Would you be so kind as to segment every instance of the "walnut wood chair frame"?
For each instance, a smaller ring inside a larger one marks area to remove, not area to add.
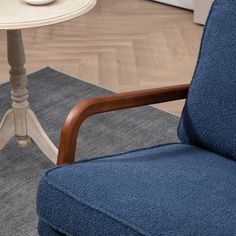
[[[75,158],[76,150],[77,137],[81,126],[84,120],[89,117],[96,114],[118,110],[142,106],[184,99],[187,97],[189,86],[188,84],[182,84],[184,85],[171,86],[160,88],[144,90],[133,92],[121,93],[94,97],[81,100],[69,113],[62,127],[60,140],[58,157],[57,162],[58,165],[74,162]]]

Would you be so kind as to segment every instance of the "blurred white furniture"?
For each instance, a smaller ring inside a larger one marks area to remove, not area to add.
[[[168,4],[179,7],[192,10],[194,9],[194,1],[196,0],[154,0],[154,1],[163,3]]]
[[[204,25],[209,12],[211,6],[213,2],[213,0],[195,0],[194,7],[194,22],[199,24],[203,24]]]
[[[30,5],[21,0],[0,0],[0,30],[7,30],[8,54],[8,61],[10,65],[10,75],[12,106],[5,114],[0,125],[0,149],[3,149],[6,144],[14,137],[16,137],[18,142],[19,147],[24,148],[31,144],[31,138],[43,152],[52,162],[56,163],[58,150],[47,136],[29,105],[28,99],[27,80],[26,71],[24,67],[25,61],[24,47],[21,33],[21,29],[44,26],[63,22],[80,16],[89,11],[96,4],[96,0],[56,0],[53,4],[38,7]]]
[[[200,24],[205,24],[206,19],[213,1],[214,0],[152,0],[154,1],[171,5],[187,9],[195,11],[194,12],[194,22]]]

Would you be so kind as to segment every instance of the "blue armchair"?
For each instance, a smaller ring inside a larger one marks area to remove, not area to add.
[[[58,160],[58,164],[70,163],[74,160],[77,135],[81,124],[88,116],[98,113],[155,103],[187,98],[178,129],[178,133],[181,143],[167,144],[73,163],[56,167],[46,172],[40,181],[37,198],[37,211],[39,218],[38,233],[42,236],[54,235],[105,236],[126,236],[188,235],[236,235],[236,13],[236,2],[232,0],[215,0],[210,13],[204,33],[197,65],[190,88],[186,85],[92,98],[81,101],[69,114],[62,129]]]

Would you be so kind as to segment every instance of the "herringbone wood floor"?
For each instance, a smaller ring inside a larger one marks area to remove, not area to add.
[[[23,30],[27,59],[26,67],[30,72],[47,65],[80,78],[81,79],[115,91],[127,91],[143,89],[189,82],[192,76],[198,51],[202,27],[192,23],[192,12],[161,4],[146,0],[98,0],[97,6],[89,13],[77,19],[65,23],[42,28]],[[5,32],[0,31],[0,82],[8,81],[8,67],[6,59],[6,45]],[[172,113],[179,114],[182,106],[181,102],[160,105],[160,107]]]

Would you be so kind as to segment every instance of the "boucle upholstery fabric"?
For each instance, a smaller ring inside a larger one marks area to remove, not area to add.
[[[195,145],[207,149],[236,160],[236,39],[236,1],[232,0],[216,0],[211,11],[204,33],[197,66],[190,88],[189,93],[182,116],[179,128],[179,138],[184,143]]]
[[[150,235],[154,236],[161,235],[236,235],[236,162],[213,153],[189,145],[177,144],[171,144],[117,155],[78,162],[49,170],[43,177],[40,183],[37,201],[38,214],[41,220],[48,222],[52,228],[67,235],[92,236],[108,236],[112,235],[127,236]],[[47,235],[39,225],[39,231],[43,236]]]
[[[212,235],[216,236],[229,235],[236,235],[236,100],[236,0],[216,0],[211,11],[203,37],[198,62],[181,119],[178,132],[182,144],[170,144],[109,156],[77,162],[70,165],[62,166],[47,171],[40,181],[37,199],[37,209],[39,217],[39,225],[38,229],[41,236],[47,236],[50,231],[55,235],[88,236],[136,236],[140,235],[149,236],[165,235],[171,236]]]

